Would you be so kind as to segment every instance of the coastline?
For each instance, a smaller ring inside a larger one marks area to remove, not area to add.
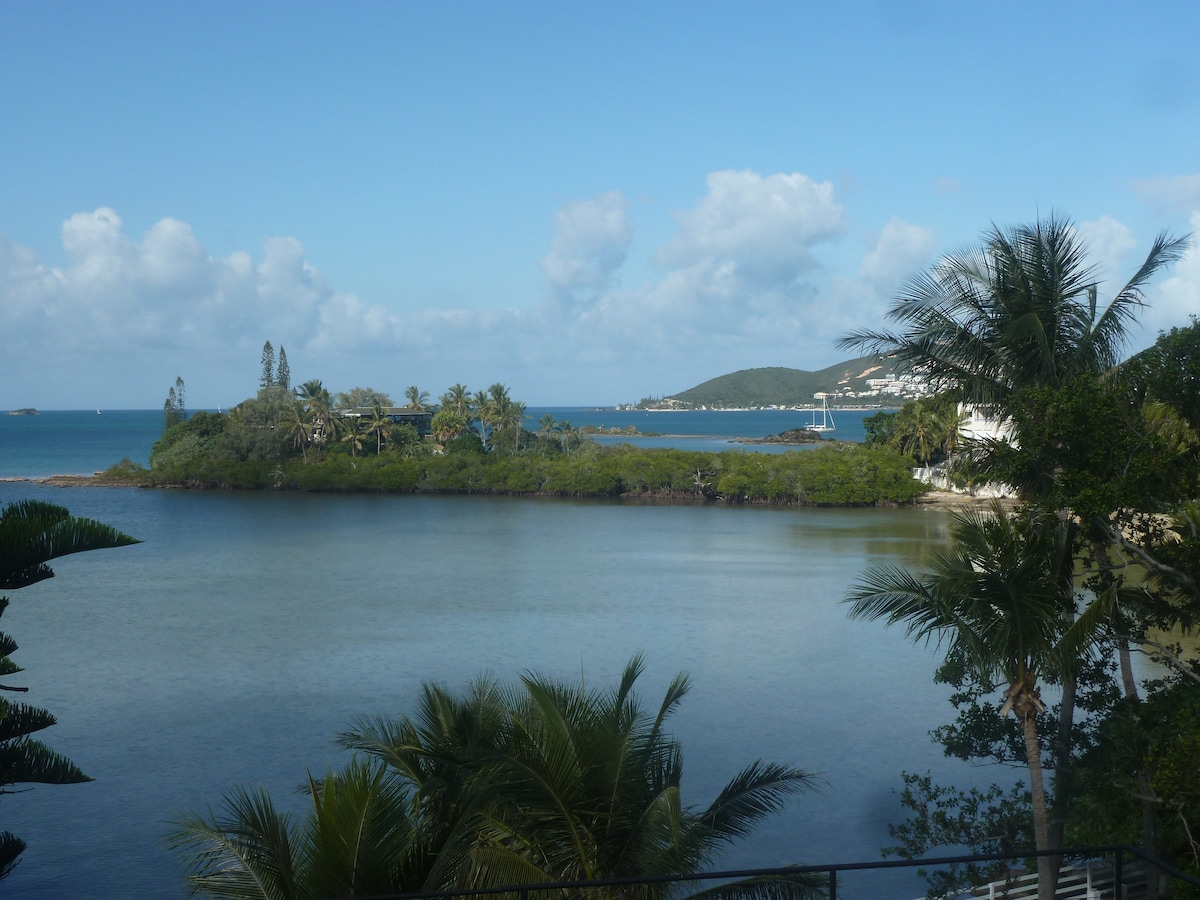
[[[0,483],[18,483],[23,482],[63,488],[76,487],[120,487],[133,488],[145,487],[131,480],[103,478],[101,472],[90,475],[60,474],[45,476],[0,476]],[[997,502],[996,498],[988,498],[937,490],[933,490],[916,498],[908,505],[914,509],[953,512],[960,509],[977,509],[987,507]],[[698,499],[690,497],[649,497],[638,494],[620,495],[626,499],[679,501]],[[1007,509],[1013,509],[1019,502],[1014,498],[1003,498],[998,501]],[[180,489],[177,485],[155,485],[151,489],[167,490]],[[894,504],[877,508],[895,508]]]

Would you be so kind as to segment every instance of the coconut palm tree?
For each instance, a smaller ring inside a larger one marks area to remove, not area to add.
[[[303,405],[309,419],[309,439],[316,446],[319,457],[321,447],[332,438],[336,438],[338,431],[338,423],[332,412],[332,398],[329,392],[317,378],[301,384],[296,390],[296,395]]]
[[[966,402],[1001,408],[1013,394],[1029,387],[1061,388],[1082,373],[1101,374],[1117,363],[1131,323],[1143,302],[1144,287],[1162,268],[1178,260],[1189,245],[1188,239],[1158,234],[1147,257],[1132,278],[1103,307],[1098,304],[1097,272],[1086,263],[1086,246],[1070,221],[1052,213],[1048,219],[1006,230],[993,226],[978,247],[945,257],[931,269],[910,281],[885,316],[900,327],[897,331],[861,329],[839,340],[839,347],[892,355],[902,367],[924,374],[938,389],[956,388]]]
[[[572,438],[578,436],[578,431],[572,427],[570,422],[566,420],[558,420],[554,426],[555,430],[559,433],[563,451],[569,451]]]
[[[307,463],[307,447],[312,439],[312,430],[310,420],[302,402],[294,400],[283,410],[279,423],[285,434],[293,439],[293,449],[301,449],[303,462]]]
[[[356,456],[358,451],[363,449],[364,424],[359,416],[350,416],[340,420],[340,430],[342,434],[340,442],[350,444],[352,456]]]
[[[177,817],[167,841],[186,858],[189,885],[194,892],[242,900],[301,900],[435,890],[440,882],[439,847],[430,844],[403,782],[383,766],[355,759],[341,773],[329,773],[319,781],[309,776],[307,788],[310,804],[301,821],[277,810],[269,795],[260,790],[236,789],[225,797],[221,812]]]
[[[486,446],[489,426],[494,420],[494,404],[488,391],[477,391],[472,400],[472,415],[478,422],[481,442]]]
[[[377,455],[382,453],[382,445],[390,439],[392,423],[381,405],[375,404],[371,409],[370,415],[366,422],[367,432],[376,436],[377,440]]]
[[[746,836],[761,819],[781,809],[788,796],[813,788],[812,776],[795,768],[757,761],[739,773],[707,808],[697,809],[682,803],[682,757],[679,745],[665,730],[665,724],[689,689],[689,680],[680,674],[671,682],[657,711],[644,710],[633,690],[644,666],[640,655],[627,665],[616,688],[606,691],[527,673],[514,688],[504,688],[487,679],[474,683],[462,699],[427,686],[416,719],[364,721],[343,737],[344,745],[372,754],[411,780],[426,810],[462,810],[464,801],[478,805],[472,847],[463,854],[457,887],[702,872],[727,845]],[[758,880],[711,889],[714,896],[753,898],[809,897],[820,893],[821,881],[810,876]],[[659,898],[671,890],[667,885],[598,889],[601,896]]]
[[[1096,603],[1065,632],[1064,610],[1075,610],[1074,553],[1078,526],[1053,514],[1028,512],[1025,516],[1009,515],[998,502],[990,510],[958,513],[951,522],[951,545],[933,558],[928,574],[916,576],[897,566],[869,570],[846,599],[853,604],[850,616],[904,625],[913,640],[946,639],[948,655],[960,658],[975,668],[982,683],[1006,686],[1001,714],[1013,713],[1021,723],[1031,791],[1035,838],[1038,850],[1053,850],[1037,720],[1045,708],[1039,696],[1043,676],[1070,670],[1074,655],[1083,651],[1100,609]],[[1039,856],[1039,900],[1052,900],[1057,876],[1057,859]]]
[[[521,446],[521,438],[524,432],[523,424],[527,407],[525,403],[520,401],[510,401],[507,410],[511,427],[514,429],[515,439],[515,449],[520,452]]]
[[[413,385],[408,387],[405,392],[405,396],[409,406],[410,407],[419,411],[427,411],[429,407],[429,395],[427,391],[420,390],[417,386]]]
[[[471,395],[467,387],[457,382],[445,392],[440,399],[441,409],[448,409],[466,419],[471,418]]]

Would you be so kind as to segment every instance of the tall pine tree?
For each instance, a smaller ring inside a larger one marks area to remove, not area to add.
[[[182,378],[178,375],[174,386],[169,389],[168,395],[164,403],[164,432],[179,423],[186,419],[185,394],[185,386]]]
[[[270,388],[275,382],[274,371],[275,373],[275,357],[273,348],[270,341],[266,341],[263,346],[261,362],[262,362],[262,372],[260,378],[260,389],[265,389]]]
[[[290,380],[290,369],[284,347],[280,345],[279,352],[277,370],[275,380],[275,384],[281,388],[286,392],[290,393],[291,389]]]

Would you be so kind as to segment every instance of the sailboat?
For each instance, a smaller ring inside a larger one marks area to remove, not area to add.
[[[822,405],[820,411],[814,406],[812,410],[812,421],[807,427],[810,431],[823,432],[832,431],[836,429],[831,413],[828,408],[826,395],[821,394]],[[821,414],[818,418],[818,412]]]

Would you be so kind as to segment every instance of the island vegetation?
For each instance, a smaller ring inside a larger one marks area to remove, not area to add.
[[[281,372],[267,343],[258,393],[226,413],[186,412],[182,378],[171,387],[164,408],[164,432],[151,451],[149,470],[124,460],[103,473],[100,479],[148,486],[214,489],[486,494],[579,497],[607,497],[836,506],[913,503],[927,489],[913,478],[909,459],[889,448],[836,443],[810,451],[766,455],[736,451],[713,452],[598,444],[587,431],[547,414],[533,431],[526,427],[525,407],[500,382],[474,394],[464,384],[453,385],[432,405],[428,393],[412,386],[405,391],[406,405],[397,408],[385,392],[359,386],[335,395],[316,379],[292,388]]]

